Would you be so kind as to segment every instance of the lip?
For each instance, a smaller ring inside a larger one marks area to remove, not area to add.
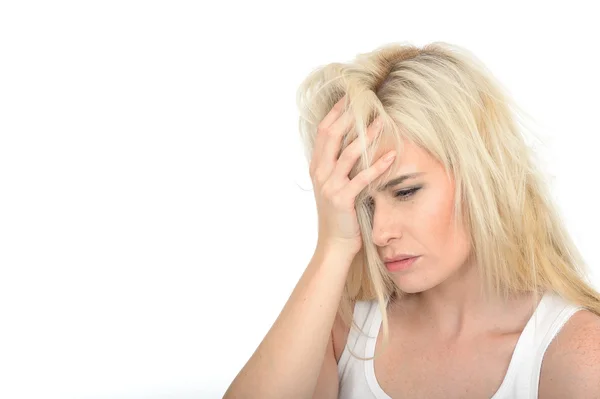
[[[405,257],[402,259],[395,261],[385,262],[386,268],[391,272],[400,271],[405,270],[411,267],[420,257],[421,256],[415,256],[411,257]]]
[[[385,263],[389,263],[407,259],[415,257],[417,257],[420,255],[401,254],[397,255],[397,256],[389,258],[385,258],[384,261]]]

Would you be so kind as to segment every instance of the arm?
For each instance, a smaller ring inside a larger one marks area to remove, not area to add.
[[[349,268],[354,257],[346,251],[332,247],[318,248],[279,316],[254,353],[226,391],[224,399],[245,398],[258,398],[262,399],[279,398],[285,399],[313,397],[321,369],[325,360],[326,350],[331,341],[331,331],[338,308]]]

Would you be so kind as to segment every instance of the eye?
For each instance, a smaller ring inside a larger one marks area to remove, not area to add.
[[[414,187],[414,188],[403,190],[398,191],[394,193],[394,197],[398,198],[403,201],[406,200],[419,190],[422,188],[420,187]]]

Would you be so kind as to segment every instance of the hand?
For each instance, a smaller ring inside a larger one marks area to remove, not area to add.
[[[362,246],[362,239],[355,209],[355,198],[368,184],[382,174],[391,164],[395,156],[395,151],[391,151],[385,154],[370,167],[362,171],[350,181],[348,175],[361,154],[361,143],[357,138],[336,158],[339,152],[342,138],[351,126],[352,122],[350,115],[343,113],[345,95],[332,109],[320,123],[317,129],[317,136],[310,165],[310,174],[313,184],[319,222],[318,242],[320,246],[341,246],[357,254]],[[367,140],[369,144],[379,134],[381,127],[378,123],[380,119],[377,117],[367,130]],[[386,160],[386,156],[392,157]]]

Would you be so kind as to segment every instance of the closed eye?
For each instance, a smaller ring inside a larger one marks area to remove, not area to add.
[[[394,193],[394,197],[398,198],[403,201],[404,200],[406,200],[416,193],[417,191],[421,189],[421,187],[415,187],[413,188],[404,190],[400,190]]]

